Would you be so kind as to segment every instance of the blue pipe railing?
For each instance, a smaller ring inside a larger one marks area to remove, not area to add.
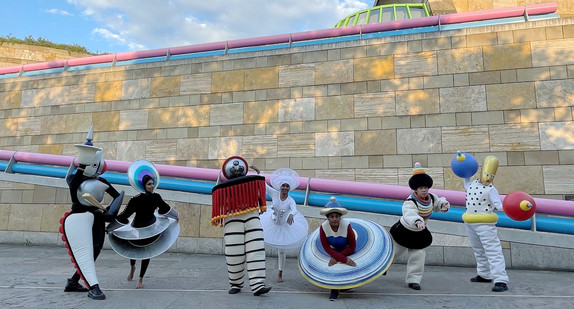
[[[349,210],[368,212],[400,216],[402,212],[402,201],[384,200],[354,196],[338,196],[337,200]],[[162,177],[158,188],[166,190],[185,192],[210,195],[215,183],[197,181],[185,179],[177,179]],[[59,178],[65,178],[68,172],[68,168],[32,164],[16,163],[11,165],[12,172],[16,173]],[[535,223],[538,231],[574,235],[574,218],[538,217]],[[306,203],[311,206],[322,207],[329,201],[331,195],[327,194],[291,191],[290,194],[298,205]],[[534,220],[516,221],[511,219],[503,213],[498,213],[499,218],[497,226],[525,230],[530,230]],[[453,207],[447,213],[432,213],[430,219],[453,222],[462,222],[462,215],[465,209]],[[107,172],[101,175],[113,184],[130,185],[126,174]],[[5,171],[8,164],[7,162],[0,162],[0,171]],[[267,194],[267,200],[272,200]]]

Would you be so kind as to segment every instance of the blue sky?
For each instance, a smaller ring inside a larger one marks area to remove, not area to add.
[[[340,19],[349,14],[373,6],[374,0],[202,0],[10,0],[2,3],[3,14],[0,20],[0,36],[10,36],[22,39],[28,36],[45,39],[55,43],[84,45],[92,53],[110,53],[161,48],[196,44],[329,28]]]

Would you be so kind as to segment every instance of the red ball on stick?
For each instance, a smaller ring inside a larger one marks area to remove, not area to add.
[[[515,191],[506,195],[503,201],[503,210],[506,215],[512,219],[518,221],[523,221],[527,220],[533,216],[536,210],[536,204],[533,198],[528,194],[524,192],[519,191]]]

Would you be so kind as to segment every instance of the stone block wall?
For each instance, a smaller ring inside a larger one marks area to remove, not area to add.
[[[557,3],[558,8],[556,13],[563,17],[569,17],[574,16],[574,6],[572,2],[568,0],[551,0],[553,1],[545,0],[448,0],[443,2],[452,3],[456,9],[456,12],[468,12],[500,8],[520,6],[553,2]],[[429,0],[431,7],[436,6],[440,8],[442,0]]]
[[[574,51],[574,18],[560,19],[410,35],[200,58],[93,69],[16,78],[0,79],[0,149],[76,156],[74,144],[83,142],[90,124],[94,125],[94,144],[103,148],[105,158],[126,161],[145,159],[155,163],[219,169],[228,156],[241,155],[266,173],[285,166],[295,169],[303,176],[400,185],[407,185],[414,162],[420,162],[434,179],[436,188],[462,190],[462,181],[450,171],[450,162],[457,150],[474,153],[480,163],[486,155],[496,155],[501,162],[495,183],[501,193],[519,190],[537,196],[561,199],[574,191],[571,176],[574,172]],[[13,229],[22,214],[43,216],[23,224],[34,230],[55,230],[51,220],[67,206],[65,189],[51,190],[4,182],[0,188],[0,211],[10,213],[0,221],[4,229]],[[209,209],[194,205],[191,216],[197,216],[199,231],[182,231],[194,237],[220,237],[217,231],[200,225],[208,223]]]

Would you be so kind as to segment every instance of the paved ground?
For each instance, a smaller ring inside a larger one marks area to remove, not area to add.
[[[427,266],[421,291],[415,291],[408,288],[404,282],[405,265],[393,265],[388,274],[366,285],[342,294],[340,300],[333,302],[328,301],[328,291],[310,284],[299,273],[296,259],[288,259],[284,276],[286,282],[276,283],[276,258],[268,257],[267,283],[274,288],[268,295],[254,297],[246,287],[238,295],[227,295],[228,288],[224,257],[220,256],[166,253],[152,260],[144,281],[144,289],[134,289],[136,282],[126,280],[130,262],[109,250],[104,250],[96,263],[100,285],[107,297],[103,302],[89,299],[85,293],[63,293],[63,286],[73,270],[65,248],[57,247],[0,245],[0,308],[212,308],[316,308],[354,308],[483,308],[574,308],[574,272],[564,272],[523,270],[508,270],[511,281],[509,291],[502,293],[491,293],[491,284],[471,283],[468,279],[475,274],[472,268],[442,267]]]

